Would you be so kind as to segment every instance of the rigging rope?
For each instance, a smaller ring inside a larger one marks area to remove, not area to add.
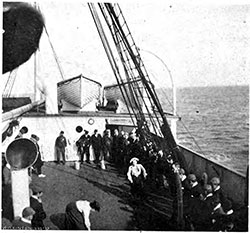
[[[64,76],[65,78],[65,76],[61,67],[59,60],[57,56],[54,48],[50,39],[46,26],[44,24],[45,31],[47,35],[51,48],[53,52],[54,57],[58,66],[59,71],[63,80],[65,80]]]
[[[126,53],[126,48],[122,49],[124,50],[120,49],[120,55],[122,60],[122,62],[124,66],[125,72],[128,76],[128,71],[130,72],[130,76],[134,81],[136,78],[132,70],[133,69],[131,66],[130,62],[131,60],[128,53]],[[147,105],[146,101],[145,101],[145,97],[140,89],[141,89],[138,82],[134,82],[136,83],[132,83],[133,88],[130,87],[132,92],[132,90],[138,90],[140,97],[145,107],[148,114],[149,118],[154,130],[155,134],[157,134],[157,129],[153,118],[152,117]],[[151,98],[149,98],[149,96],[147,92],[146,91],[147,96],[146,98],[148,98],[150,102],[151,106],[153,106],[152,101],[151,103]],[[123,57],[123,53],[121,53],[121,51],[123,51],[127,59],[126,59]],[[116,42],[119,47],[120,48],[120,44],[117,42]],[[129,68],[128,67],[126,64],[126,60],[127,61]],[[158,120],[158,125],[159,123],[159,121],[156,115],[156,119]],[[142,110],[141,109],[141,114],[143,114]],[[121,37],[121,41],[123,40]],[[136,93],[135,91],[135,95],[137,95]],[[153,112],[155,113],[154,110]]]
[[[17,75],[18,67],[14,69],[15,70],[10,71],[7,82],[6,83],[5,87],[3,91],[3,96],[7,98],[10,97],[15,81]]]
[[[195,138],[191,133],[182,120],[180,121],[186,131],[191,137],[191,139],[192,139],[199,150],[201,154],[202,153],[205,157],[206,156],[201,148]],[[168,99],[167,94],[166,95],[164,91],[163,94],[166,99],[167,99],[170,106],[173,110],[174,107],[170,100]],[[177,116],[180,120],[181,117],[176,111],[176,118]]]
[[[144,120],[145,122],[145,117],[143,113],[139,102],[138,101],[138,93],[140,96],[140,98],[144,104],[151,122],[156,134],[157,134],[155,126],[155,124],[152,117],[147,105],[145,101],[145,97],[140,89],[143,87],[140,87],[138,82],[134,82],[137,78],[137,76],[133,73],[136,71],[138,72],[135,66],[136,65],[133,60],[133,58],[134,54],[129,52],[129,50],[127,47],[131,48],[127,45],[129,43],[126,38],[126,35],[124,38],[124,33],[122,33],[122,31],[119,20],[117,18],[110,9],[106,6],[107,9],[109,13],[109,15],[112,21],[112,23],[108,22],[107,17],[105,13],[105,8],[100,5],[102,4],[98,4],[105,18],[111,32],[113,36],[114,41],[123,64],[125,73],[129,82],[130,81],[129,89],[134,100],[134,102],[139,110],[140,115],[140,119]],[[124,23],[122,25],[127,27],[128,35],[132,41],[133,41],[132,35],[131,34],[127,26],[125,19],[123,18]],[[147,90],[146,93],[151,104],[151,106],[153,105],[151,99],[150,100]],[[119,16],[122,15],[120,8],[119,10]],[[132,46],[136,45],[135,44],[134,41],[132,45]],[[140,57],[138,53],[138,57],[140,60]],[[156,118],[158,121],[158,118],[156,114]],[[126,58],[123,58],[125,54]],[[129,80],[133,80],[132,82]],[[120,36],[119,38],[117,37]],[[141,59],[140,62],[141,64]]]
[[[135,115],[137,119],[137,123],[141,121],[145,121],[145,118],[143,114],[142,109],[139,102],[138,103],[139,99],[138,98],[135,90],[138,90],[140,93],[140,89],[137,87],[138,88],[133,87],[135,88],[130,87],[137,85],[138,87],[138,82],[134,76],[132,75],[129,76],[128,72],[125,66],[125,60],[122,55],[122,49],[121,48],[119,42],[122,40],[119,40],[118,35],[119,35],[119,31],[115,26],[113,19],[111,17],[112,23],[108,22],[108,18],[106,14],[105,15],[104,7],[103,9],[99,3],[99,6],[106,21],[113,36],[113,39],[115,44],[122,63],[124,68],[124,70],[127,80],[128,87],[130,94],[129,96],[128,93],[127,93],[125,85],[123,87],[129,100],[129,97],[132,97],[133,101],[133,104],[135,104],[135,106],[138,111],[139,112]],[[135,114],[134,106],[132,105],[131,105],[134,112]],[[122,78],[121,81],[124,84]],[[143,101],[142,95],[141,98]],[[123,51],[124,53],[125,51],[125,50]]]
[[[198,143],[194,137],[191,133],[186,126],[182,120],[181,122],[182,124],[187,133],[189,134],[197,147],[204,156],[205,156],[204,152],[202,150],[198,144]],[[149,53],[151,54],[162,62],[162,63],[167,70],[168,72],[172,82],[173,82],[173,80],[170,69],[167,66],[160,57],[153,53],[149,51],[145,50],[144,51]],[[169,99],[166,93],[165,95],[165,92],[162,92],[165,98],[169,104],[173,111],[174,111],[174,107],[172,103]],[[175,115],[179,118],[180,118],[179,113],[178,115],[176,111]]]
[[[149,83],[152,84],[145,78],[147,77],[148,79],[148,75],[144,75],[143,71],[142,71],[141,67],[138,62],[137,58],[134,56],[134,52],[131,47],[128,41],[127,41],[125,33],[123,31],[122,27],[119,22],[119,21],[116,16],[114,9],[109,3],[104,3],[105,6],[109,12],[110,15],[113,16],[115,22],[117,26],[117,28],[120,32],[122,36],[122,38],[124,38],[123,42],[132,60],[139,75],[143,80],[144,84],[146,88],[150,93],[151,98],[152,96],[153,101],[156,105],[160,112],[162,112],[162,109],[159,103],[159,101],[156,95],[155,94],[154,88],[149,85]],[[135,49],[138,55],[139,55],[138,50],[137,51],[135,46]],[[133,40],[133,45],[135,45],[134,41]],[[119,11],[121,12],[121,10],[119,7]],[[144,71],[146,72],[145,68]],[[140,61],[141,63],[141,58]]]
[[[205,157],[206,155],[205,154],[198,144],[198,143],[194,137],[183,122],[181,121],[182,124],[185,129],[191,137],[193,140],[195,144],[200,151]]]
[[[59,60],[54,48],[52,43],[47,29],[46,24],[44,24],[44,28],[48,38],[49,43],[51,47],[54,57],[60,73],[61,75],[62,80],[65,80],[65,76],[62,68],[61,67]],[[39,12],[41,12],[40,6],[38,5],[36,6]]]
[[[125,95],[121,87],[119,79],[120,75],[120,73],[116,63],[111,49],[109,45],[108,41],[106,37],[103,29],[99,18],[97,14],[96,10],[93,4],[94,3],[88,3],[88,5],[95,23],[99,34],[104,47],[106,53],[112,69],[117,81],[119,87],[121,91],[123,97],[126,103]],[[136,125],[133,118],[130,110],[127,103],[126,104],[127,108],[128,111],[130,116],[134,126],[135,125]],[[130,101],[129,97],[128,100]]]

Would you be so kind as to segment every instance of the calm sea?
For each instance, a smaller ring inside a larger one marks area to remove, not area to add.
[[[249,86],[229,86],[225,87],[193,87],[177,89],[177,114],[182,118],[177,124],[177,133],[179,143],[202,154],[227,166],[244,174],[246,171],[249,159]],[[168,100],[161,95],[160,96],[164,106],[169,106]]]

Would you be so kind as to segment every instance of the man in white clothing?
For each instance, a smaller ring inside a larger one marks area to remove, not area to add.
[[[133,164],[129,166],[127,174],[128,180],[130,181],[131,189],[131,194],[135,197],[140,196],[138,197],[142,197],[143,193],[143,180],[146,179],[147,174],[145,169],[142,164],[138,164],[139,159],[135,157],[130,160],[130,164],[131,163]]]

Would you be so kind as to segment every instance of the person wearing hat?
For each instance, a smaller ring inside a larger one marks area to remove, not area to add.
[[[30,230],[32,229],[32,225],[31,222],[35,213],[34,209],[30,207],[27,207],[23,209],[22,213],[22,217],[14,220],[12,223],[11,229],[20,230]]]
[[[64,135],[64,131],[61,131],[59,136],[56,139],[55,144],[55,148],[57,163],[60,164],[61,160],[61,156],[62,158],[62,163],[65,164],[66,160],[65,153],[65,149],[67,146],[67,141]]]
[[[14,138],[17,139],[22,138],[24,137],[22,136],[28,132],[28,128],[24,126],[25,127],[23,127],[20,129],[18,135]]]
[[[112,138],[112,145],[111,152],[112,152],[111,156],[113,160],[113,161],[117,166],[119,155],[119,149],[120,151],[119,142],[119,133],[118,129],[114,129],[113,135]]]
[[[189,212],[189,210],[193,203],[191,202],[196,202],[197,199],[202,199],[204,193],[202,187],[198,182],[195,174],[190,173],[187,178],[188,182],[188,186],[186,188],[184,193],[183,194],[184,212]],[[187,211],[185,210],[186,208],[187,210]]]
[[[32,220],[32,228],[34,229],[41,230],[45,229],[45,227],[43,221],[46,217],[46,213],[44,210],[42,201],[41,196],[42,198],[43,193],[42,189],[38,186],[33,186],[32,188],[31,186],[32,192],[32,194],[30,198],[30,206],[34,209],[35,213]]]
[[[37,148],[37,158],[35,162],[32,167],[33,167],[33,168],[38,176],[38,177],[43,178],[47,176],[43,174],[42,173],[42,167],[44,163],[43,162],[41,156],[40,148],[38,144],[39,139],[40,140],[38,136],[34,134],[31,134],[31,136],[30,140],[35,143],[35,144]]]
[[[103,160],[110,162],[111,162],[112,158],[112,149],[113,137],[111,135],[111,131],[108,129],[103,132],[102,143],[103,156]]]
[[[200,198],[203,193],[203,190],[201,186],[198,182],[195,174],[189,174],[188,177],[188,179],[190,187],[190,197],[193,198]]]
[[[79,201],[69,203],[66,207],[65,222],[65,230],[91,230],[91,225],[89,217],[91,212],[96,211],[100,212],[100,204],[96,201],[90,202],[86,200],[77,200]]]
[[[84,130],[84,134],[77,140],[76,145],[78,147],[78,151],[80,156],[80,163],[83,164],[84,159],[84,155],[86,152],[86,161],[89,162],[90,156],[89,150],[90,144],[90,137],[88,133],[90,133],[86,130]]]
[[[100,134],[98,134],[98,131],[99,130],[95,129],[93,134],[90,139],[90,140],[93,150],[96,164],[98,164],[100,161],[100,157],[102,146],[102,138]]]
[[[131,186],[131,192],[132,196],[137,197],[142,197],[143,195],[143,180],[146,179],[147,173],[145,169],[142,164],[138,164],[139,159],[135,157],[133,157],[130,161],[131,164],[128,169],[127,176]]]
[[[212,221],[211,223],[212,215],[216,206],[215,202],[215,198],[212,193],[212,186],[208,184],[205,184],[203,188],[204,190],[204,194],[202,199],[195,198],[194,197],[190,203],[188,214],[189,216],[189,220],[192,224],[194,228],[195,231],[206,231],[211,230],[212,226]]]
[[[135,130],[134,130],[129,133],[129,139],[128,137],[129,143],[128,150],[128,154],[130,158],[136,157],[140,159],[143,153],[143,151],[142,151],[139,139],[136,134]]]
[[[216,201],[218,205],[220,204],[221,206],[220,211],[222,214],[226,214],[229,215],[233,213],[232,206],[232,202],[228,199],[226,194],[224,192],[220,185],[220,179],[217,177],[213,177],[210,182],[212,186],[213,191],[213,195],[216,199]]]

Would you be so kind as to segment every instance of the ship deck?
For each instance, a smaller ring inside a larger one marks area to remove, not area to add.
[[[81,199],[85,199],[90,201],[95,200],[99,201],[101,206],[101,211],[91,213],[91,222],[93,230],[171,230],[168,219],[169,220],[172,213],[172,200],[167,190],[163,189],[152,189],[152,185],[146,182],[145,186],[146,198],[142,201],[135,200],[131,198],[129,184],[124,174],[119,173],[112,164],[108,164],[106,170],[102,170],[95,165],[86,163],[78,170],[74,169],[73,163],[68,163],[65,165],[58,165],[53,162],[46,162],[43,167],[43,172],[47,176],[44,178],[39,178],[34,174],[32,178],[32,183],[42,187],[44,192],[43,198],[43,203],[47,216],[44,223],[47,228],[52,230],[63,229],[65,207],[69,202]]]
[[[101,211],[91,213],[90,217],[92,230],[125,230],[148,231],[175,231],[177,228],[171,220],[172,210],[172,199],[168,189],[162,188],[156,188],[148,178],[145,183],[145,189],[146,197],[142,200],[136,200],[131,197],[129,184],[126,178],[125,171],[121,172],[112,164],[108,163],[105,170],[102,170],[94,164],[84,163],[79,170],[75,170],[73,162],[67,162],[66,165],[58,165],[53,162],[45,162],[43,168],[43,172],[47,176],[44,178],[40,178],[36,175],[32,173],[32,185],[39,185],[42,189],[44,193],[42,197],[44,208],[47,214],[47,218],[43,221],[47,230],[64,230],[64,216],[66,205],[71,202],[82,199],[91,201],[96,200],[101,203]],[[248,229],[248,209],[239,207],[235,212],[235,231],[244,231]],[[2,217],[6,219],[11,208],[6,208]],[[5,202],[2,198],[2,204]],[[6,203],[2,208],[6,207]]]

